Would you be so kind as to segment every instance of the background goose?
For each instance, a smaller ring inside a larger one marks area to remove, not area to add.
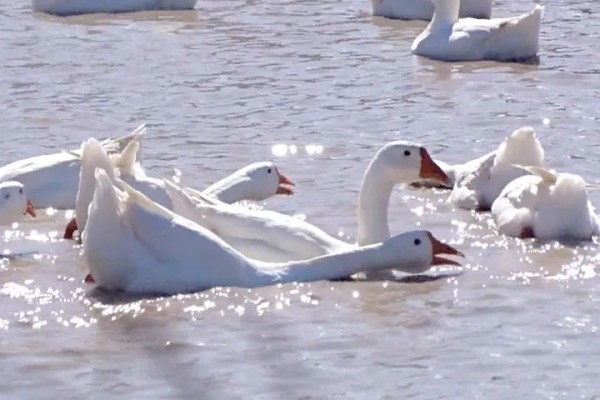
[[[540,23],[544,7],[537,5],[532,11],[516,17],[506,18],[482,19],[467,18],[459,19],[459,0],[432,0],[435,6],[435,11],[432,21],[414,41],[411,50],[415,54],[438,60],[449,61],[469,61],[484,60],[517,61],[531,59],[537,55],[539,48],[539,35]]]
[[[79,184],[79,175],[81,156],[80,149],[33,157],[13,162],[0,168],[0,181],[19,181],[27,188],[28,195],[33,204],[38,208],[75,209],[76,198]],[[106,139],[101,144],[107,152],[111,153],[121,151],[134,139],[139,141],[145,130],[145,125],[141,125],[130,134],[116,139]]]
[[[127,12],[151,10],[193,10],[198,0],[32,0],[31,4],[33,12],[40,12],[63,16],[70,15],[94,13],[110,13]]]
[[[385,268],[390,265],[409,264],[416,272],[427,270],[432,263],[457,265],[456,261],[444,259],[440,254],[463,255],[455,249],[436,240],[428,231],[411,232],[396,236],[385,242],[305,261],[284,263],[266,263],[246,258],[208,230],[158,205],[125,184],[121,184],[124,192],[114,186],[111,178],[99,168],[96,173],[96,188],[90,209],[87,227],[84,232],[84,255],[90,270],[91,277],[87,279],[106,289],[140,293],[178,293],[219,286],[254,287],[296,281],[309,281],[338,278],[363,270]]]
[[[544,151],[532,127],[524,127],[516,130],[501,143],[497,150],[465,164],[454,167],[455,179],[454,187],[449,200],[460,208],[472,210],[488,211],[493,203],[507,183],[520,176],[528,173],[522,169],[516,167],[512,164],[542,166],[544,161]]]
[[[525,238],[533,237],[546,240],[563,238],[581,240],[588,240],[599,233],[599,220],[589,200],[585,182],[581,176],[565,173],[558,173],[541,167],[522,167],[528,173],[534,174],[520,177],[514,180],[507,185],[492,206],[492,215],[496,223],[499,233],[511,236]]]
[[[18,182],[12,181],[0,183],[0,225],[5,225],[20,221],[25,213],[32,217],[36,216],[35,210],[33,204],[28,198],[24,185]]]
[[[371,0],[373,13],[374,16],[380,16],[389,18],[409,20],[431,20],[434,12],[434,4],[429,0]],[[459,15],[461,18],[466,17],[479,18],[483,19],[490,18],[492,10],[492,0],[460,0],[460,6]]]

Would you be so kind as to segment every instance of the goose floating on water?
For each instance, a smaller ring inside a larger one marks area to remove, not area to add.
[[[395,265],[406,265],[418,272],[427,270],[431,264],[445,264],[460,265],[456,261],[444,258],[443,254],[463,256],[460,252],[448,245],[441,243],[426,231],[409,232],[391,238],[384,242],[299,262],[268,263],[246,258],[210,231],[160,206],[122,182],[116,188],[113,180],[103,169],[97,169],[95,175],[96,183],[86,228],[84,232],[83,251],[90,273],[86,280],[106,289],[138,293],[154,293],[171,294],[198,290],[219,286],[254,287],[297,281],[314,281],[343,277],[360,271],[380,269]]]
[[[39,12],[63,16],[82,14],[99,13],[117,13],[152,10],[193,10],[198,0],[32,0],[31,4],[33,12]]]
[[[433,19],[425,29],[414,41],[411,49],[414,54],[442,61],[470,61],[487,60],[510,61],[524,61],[536,57],[539,49],[539,30],[544,7],[537,4],[532,11],[516,17],[485,19],[463,18],[459,19],[459,0],[432,0],[435,6]]]
[[[531,175],[522,176],[507,184],[502,192],[493,204],[491,211],[499,233],[514,237],[529,238],[536,238],[544,240],[563,239],[589,240],[599,233],[600,227],[599,219],[589,199],[584,179],[577,175],[566,173],[560,173],[538,166],[518,166]]]
[[[372,5],[373,15],[395,19],[412,20],[431,20],[434,12],[434,4],[429,0],[371,0]],[[485,19],[490,18],[492,10],[492,0],[460,0],[460,6],[459,15],[461,18],[468,17]]]

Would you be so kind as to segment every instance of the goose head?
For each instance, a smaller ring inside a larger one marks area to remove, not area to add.
[[[0,224],[9,224],[18,221],[25,214],[35,217],[36,215],[35,210],[25,191],[24,185],[19,182],[13,181],[8,181],[0,184]]]
[[[383,242],[383,248],[387,251],[391,253],[399,254],[402,260],[398,269],[412,274],[426,272],[431,266],[438,265],[453,265],[460,266],[461,264],[453,259],[445,258],[445,256],[452,256],[465,257],[462,253],[448,244],[443,243],[436,238],[428,231],[410,231],[394,236]]]
[[[420,145],[404,141],[395,141],[387,144],[380,149],[374,158],[371,166],[376,168],[378,174],[393,184],[408,183],[412,183],[424,180],[432,180],[447,185],[451,185],[450,179],[446,174],[433,160],[426,149]]]
[[[293,195],[293,190],[288,186],[294,186],[294,184],[290,179],[280,172],[278,168],[271,162],[257,162],[249,165],[241,169],[234,174],[234,180],[249,182],[243,189],[247,192],[245,198],[255,201],[261,201],[277,194],[284,195]]]

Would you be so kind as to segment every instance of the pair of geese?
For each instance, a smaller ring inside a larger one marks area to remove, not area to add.
[[[539,30],[544,7],[537,4],[533,10],[516,17],[491,18],[492,0],[372,0],[373,15],[401,19],[417,19],[430,20],[429,26],[413,41],[411,49],[413,54],[444,61],[473,61],[486,60],[509,61],[526,61],[536,57],[539,50]]]
[[[536,57],[539,49],[539,29],[544,7],[537,5],[531,12],[515,17],[490,19],[492,0],[372,0],[373,15],[405,19],[423,19],[432,21],[414,41],[411,49],[414,54],[445,61],[473,61],[482,60],[521,61]],[[156,9],[168,9],[183,10],[195,8],[197,0],[32,0],[33,11],[64,15],[104,12],[123,12]]]

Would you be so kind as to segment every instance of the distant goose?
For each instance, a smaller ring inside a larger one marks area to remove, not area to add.
[[[32,10],[35,12],[40,12],[62,16],[96,13],[115,13],[154,10],[193,10],[198,0],[32,0]]]
[[[411,20],[431,20],[434,12],[434,4],[429,0],[371,0],[373,13],[374,16],[378,16],[396,19]],[[468,17],[485,19],[490,18],[492,10],[492,0],[461,0],[459,15],[461,18]]]
[[[539,49],[539,37],[540,23],[544,7],[537,4],[532,11],[516,17],[504,18],[483,19],[465,18],[459,19],[459,0],[432,0],[435,5],[435,11],[432,21],[414,41],[412,45],[412,52],[417,55],[444,61],[470,61],[487,60],[510,61],[523,61],[536,57]]]

